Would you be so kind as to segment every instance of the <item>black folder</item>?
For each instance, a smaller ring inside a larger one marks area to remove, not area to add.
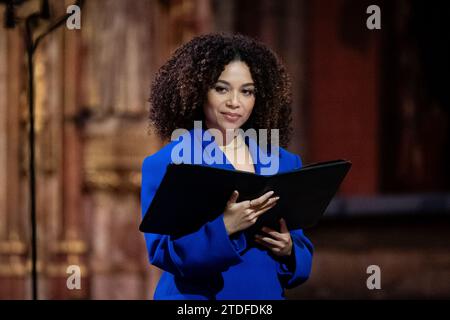
[[[237,202],[254,199],[271,190],[275,192],[273,196],[280,196],[276,206],[261,215],[253,226],[246,230],[250,234],[258,232],[263,225],[279,231],[279,219],[284,218],[289,230],[312,227],[318,222],[335,194],[351,166],[351,162],[343,159],[306,165],[299,169],[270,176],[265,176],[243,171],[217,168],[209,166],[188,164],[169,164],[159,187],[138,229],[143,232],[170,235],[177,237],[196,231],[204,224],[217,218],[224,210],[233,190],[239,190]]]

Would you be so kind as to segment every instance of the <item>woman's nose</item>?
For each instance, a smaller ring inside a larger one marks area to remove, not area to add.
[[[240,102],[239,100],[238,93],[234,93],[229,99],[228,101],[228,105],[232,107],[236,108],[240,106]]]

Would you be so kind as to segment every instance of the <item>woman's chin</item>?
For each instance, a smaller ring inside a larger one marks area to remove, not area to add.
[[[240,118],[238,121],[225,121],[220,125],[226,129],[238,129],[242,126],[244,121],[243,122]]]

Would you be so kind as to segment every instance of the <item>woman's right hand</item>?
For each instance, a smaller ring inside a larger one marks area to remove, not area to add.
[[[235,190],[228,201],[224,213],[224,222],[228,235],[230,235],[239,231],[246,229],[256,223],[259,216],[275,206],[279,197],[271,197],[274,192],[270,191],[255,199],[240,202],[236,202],[239,196],[239,192]]]

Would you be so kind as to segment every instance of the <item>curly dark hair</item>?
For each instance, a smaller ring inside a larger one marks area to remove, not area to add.
[[[292,134],[292,119],[290,106],[292,101],[291,84],[290,78],[279,57],[261,42],[241,34],[211,33],[197,36],[177,49],[170,58],[158,71],[152,83],[150,99],[150,125],[154,127],[158,135],[163,139],[170,139],[173,130],[180,128],[191,129],[194,125],[194,120],[204,120],[203,106],[209,89],[215,84],[226,65],[235,60],[245,62],[248,66],[255,84],[255,105],[249,118],[241,128],[268,129],[279,129],[280,146],[287,147]]]

